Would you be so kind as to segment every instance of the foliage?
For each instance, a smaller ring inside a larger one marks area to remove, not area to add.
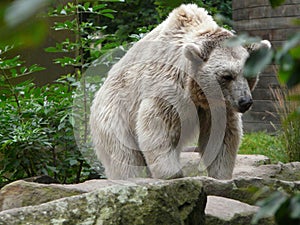
[[[282,143],[280,137],[279,139],[277,135],[271,135],[267,133],[263,132],[257,132],[253,133],[246,133],[243,137],[241,145],[239,149],[239,154],[260,154],[269,157],[272,163],[282,162],[284,163],[288,161],[288,158],[286,153],[285,152],[283,143]]]
[[[47,33],[47,25],[42,15],[43,10],[45,6],[49,4],[50,0],[17,0],[13,1],[9,0],[1,0],[0,7],[0,28],[2,32],[0,38],[0,48],[3,48],[8,45],[16,44],[21,45],[24,47],[33,46],[42,41]],[[36,17],[37,13],[41,16]]]
[[[269,0],[270,3],[273,8],[277,7],[281,5],[286,1],[284,0]]]
[[[75,118],[72,112],[73,99],[79,86],[88,84],[78,82],[84,79],[84,72],[90,65],[97,58],[108,48],[115,47],[109,43],[109,35],[103,37],[97,32],[102,31],[107,27],[94,25],[99,16],[113,18],[114,10],[108,9],[106,4],[92,4],[86,1],[83,5],[70,3],[50,9],[49,15],[60,18],[59,22],[55,23],[53,30],[67,30],[75,35],[75,40],[68,39],[46,49],[47,52],[62,52],[67,56],[55,59],[55,63],[64,66],[74,67],[74,74],[68,74],[55,82],[42,87],[37,87],[29,81],[15,85],[12,81],[16,78],[44,69],[36,65],[31,66],[28,68],[24,67],[20,56],[9,58],[5,54],[14,47],[6,46],[0,50],[0,78],[1,86],[0,93],[1,97],[0,104],[1,108],[0,127],[1,132],[0,137],[0,172],[1,176],[0,182],[9,181],[42,174],[48,174],[63,183],[76,182],[86,178],[92,171],[83,158],[74,137],[73,128]],[[87,127],[85,126],[84,137],[87,137]],[[83,95],[83,102],[86,103],[87,96]],[[80,116],[86,116],[87,110]],[[101,45],[105,39],[105,44]],[[66,18],[63,22],[62,17]]]
[[[142,1],[144,0],[128,0],[118,3],[108,3],[108,7],[118,12],[115,14],[115,18],[112,22],[107,18],[103,18],[102,23],[107,24],[109,21],[110,25],[106,30],[109,34],[115,34],[115,35],[119,41],[119,44],[123,44],[123,42],[131,42],[132,40],[131,35],[134,34],[145,33],[155,27],[159,22],[158,15],[154,4],[154,0]]]
[[[108,47],[101,45],[104,41],[109,42],[109,35],[105,36],[101,33],[108,27],[96,25],[100,17],[106,17],[110,19],[114,18],[113,14],[115,11],[107,8],[107,4],[93,4],[89,2],[85,2],[84,4],[75,4],[70,2],[65,5],[61,5],[55,8],[50,9],[49,16],[59,18],[61,22],[55,22],[53,29],[56,31],[60,31],[65,30],[72,33],[76,38],[74,41],[67,38],[62,42],[50,47],[46,48],[46,52],[58,52],[73,56],[74,57],[66,56],[62,58],[57,58],[55,62],[63,67],[68,66],[74,67],[79,69],[81,74],[85,69],[89,67],[91,62],[98,58],[108,48],[116,47],[114,46],[108,45]]]
[[[38,87],[29,81],[15,85],[11,83],[13,78],[32,73],[44,69],[35,65],[28,68],[24,67],[22,62],[19,56],[9,58],[4,54],[12,47],[7,47],[1,50],[0,69],[0,83],[1,87],[0,92],[0,128],[1,132],[0,139],[0,173],[1,177],[0,182],[14,180],[43,174],[47,174],[57,179],[62,182],[75,182],[79,180],[82,168],[81,161],[81,157],[74,140],[70,114],[70,106],[72,102],[72,85],[74,84],[71,77],[66,77],[59,80],[54,84]]]
[[[231,0],[220,0],[216,1],[208,0],[198,0],[194,1],[190,0],[150,0],[146,1],[140,0],[128,0],[125,2],[110,4],[108,4],[108,7],[117,11],[114,21],[110,21],[110,26],[104,31],[110,33],[114,33],[118,38],[120,44],[127,42],[135,41],[137,39],[132,39],[132,37],[140,36],[140,34],[146,33],[152,30],[158,24],[164,20],[173,9],[183,3],[196,3],[198,6],[206,8],[211,15],[221,14],[230,21],[231,17],[232,10],[231,5]],[[103,18],[102,23],[108,23],[108,19]]]
[[[286,84],[288,88],[291,88],[296,85],[300,83],[300,78],[299,74],[300,70],[300,32],[296,32],[290,39],[284,43],[283,47],[279,50],[275,56],[275,62],[280,65],[279,73],[279,77],[281,82]]]
[[[94,92],[98,89],[97,85],[92,84],[88,79],[87,75],[90,68],[97,68],[97,59],[111,48],[114,48],[120,44],[119,41],[115,42],[115,37],[112,35],[104,35],[103,33],[108,27],[98,25],[98,21],[103,18],[114,19],[115,10],[107,8],[109,4],[103,3],[99,3],[85,2],[84,4],[78,3],[79,4],[68,3],[51,10],[50,11],[49,15],[53,17],[59,17],[59,22],[55,22],[53,29],[57,31],[62,30],[66,30],[74,34],[75,40],[67,39],[53,46],[46,48],[46,51],[51,52],[59,52],[67,55],[64,57],[55,59],[55,62],[63,67],[68,66],[74,67],[75,71],[72,75],[77,85],[77,90],[74,90],[73,100],[74,98],[73,112],[74,128],[77,144],[81,152],[88,161],[89,164],[95,166],[95,162],[90,162],[91,157],[94,161],[95,159],[90,143],[88,132],[89,110]],[[98,171],[103,172],[101,165],[97,165]],[[101,83],[101,75],[99,71],[97,73],[100,78],[98,85]],[[113,2],[118,2],[117,0]]]
[[[292,161],[300,159],[299,151],[300,129],[300,96],[296,88],[296,95],[286,95],[281,92],[275,92],[275,96],[279,103],[279,112],[281,116],[283,134],[282,135],[282,142],[284,143],[287,154]],[[289,224],[300,224],[300,196],[299,192],[289,196],[283,193],[275,192],[272,195],[258,203],[261,208],[253,218],[252,224],[257,224],[260,219],[267,217],[274,216],[276,223],[280,225]],[[300,69],[299,65],[300,59],[300,33],[298,32],[291,37],[283,46],[281,50],[274,54],[275,61],[279,66],[279,78],[282,83],[287,85],[289,89],[300,84]],[[270,0],[272,7],[276,7],[285,2],[284,0]]]
[[[282,87],[277,89],[271,90],[272,94],[276,100],[275,102],[275,106],[277,110],[281,123],[281,129],[280,138],[285,152],[288,157],[288,161],[292,162],[295,161],[300,161],[300,154],[299,150],[300,142],[300,115],[299,111],[300,103],[300,99],[295,95],[291,94],[291,91],[287,90],[282,90]]]
[[[282,139],[285,145],[285,148],[287,153],[289,157],[289,161],[291,162],[296,161],[300,161],[300,153],[299,149],[300,143],[300,113],[296,111],[292,111],[286,118],[285,117],[282,123],[283,135]]]
[[[288,89],[286,93],[280,92],[274,92],[274,95],[277,100],[277,110],[280,116],[282,127],[282,139],[287,153],[289,157],[289,161],[300,161],[300,155],[299,151],[300,141],[300,99],[299,88],[295,87],[300,83],[300,31],[290,38],[276,54],[275,57],[275,62],[280,65],[278,74],[281,82],[286,85]]]
[[[258,223],[260,219],[269,217],[274,216],[276,224],[281,225],[289,224],[290,225],[296,225],[300,224],[300,193],[295,193],[294,195],[290,196],[285,193],[281,192],[277,191],[279,192],[275,192],[267,198],[258,202],[257,205],[261,207],[257,214],[253,217],[252,222],[252,224],[256,224]]]
[[[218,0],[214,1],[210,0],[156,0],[154,5],[157,5],[157,10],[159,14],[160,19],[165,19],[172,9],[173,9],[184,3],[186,4],[189,3],[194,3],[201,7],[205,8],[211,15],[221,14],[225,17],[231,19],[232,17],[232,9],[231,5],[232,1],[230,0]]]

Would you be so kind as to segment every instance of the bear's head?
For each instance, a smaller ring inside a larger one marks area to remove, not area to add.
[[[191,47],[190,45],[185,49],[187,58],[192,61],[192,63],[198,65],[196,75],[200,80],[200,82],[192,81],[192,85],[197,89],[198,86],[198,101],[200,98],[205,99],[204,104],[207,104],[205,94],[205,90],[209,84],[213,84],[213,80],[216,79],[217,83],[221,89],[227,106],[232,108],[236,111],[242,113],[246,112],[251,106],[253,102],[251,92],[255,87],[258,80],[258,74],[246,78],[243,74],[243,69],[246,61],[250,53],[249,51],[257,50],[261,48],[269,48],[271,44],[267,41],[264,41],[251,45],[251,48],[241,46],[227,47],[221,42],[216,42],[209,55],[204,57],[199,54],[199,47],[196,43]],[[201,80],[205,81],[201,86]],[[203,95],[199,95],[200,92]],[[199,104],[203,103],[203,101]]]
[[[168,34],[171,30],[175,37],[181,35],[184,48],[184,55],[191,63],[194,68],[194,77],[189,82],[189,86],[192,98],[195,103],[203,107],[209,107],[205,92],[214,89],[213,85],[220,87],[223,94],[222,100],[225,100],[226,106],[231,108],[235,111],[242,113],[246,112],[251,106],[253,102],[251,92],[254,88],[258,79],[258,74],[249,78],[244,77],[243,70],[245,63],[251,52],[264,48],[270,48],[271,44],[266,40],[247,46],[240,46],[230,47],[224,42],[233,37],[233,33],[217,25],[210,15],[209,16],[205,10],[192,4],[184,5],[174,10],[169,17]]]

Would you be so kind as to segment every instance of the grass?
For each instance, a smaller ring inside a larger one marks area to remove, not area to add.
[[[282,143],[281,138],[280,136],[275,135],[271,135],[264,132],[258,132],[256,133],[250,133],[244,134],[240,148],[238,153],[241,154],[260,154],[269,157],[272,163],[282,162],[284,163],[288,162],[288,156],[285,152],[284,144]]]

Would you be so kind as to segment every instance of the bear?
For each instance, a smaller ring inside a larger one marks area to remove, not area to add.
[[[90,127],[91,137],[97,157],[104,167],[107,178],[112,179],[125,179],[141,177],[149,177],[159,179],[170,179],[179,178],[183,176],[180,154],[185,146],[198,139],[198,146],[197,150],[201,155],[203,164],[209,176],[218,179],[231,179],[238,149],[243,134],[241,117],[243,113],[250,109],[253,102],[251,92],[258,81],[258,74],[247,80],[243,75],[243,67],[250,53],[261,48],[270,48],[270,43],[266,40],[246,46],[238,46],[230,47],[224,42],[235,36],[233,32],[220,27],[206,11],[194,4],[183,4],[171,12],[167,19],[133,45],[125,55],[111,68],[105,81],[95,95],[91,108],[90,121]]]

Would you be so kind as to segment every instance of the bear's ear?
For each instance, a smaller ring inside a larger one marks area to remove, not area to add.
[[[191,43],[185,45],[183,50],[186,58],[193,62],[202,63],[208,60],[209,56],[215,45],[216,44],[211,41],[207,41],[207,42],[201,44],[201,46]]]
[[[256,51],[262,48],[270,49],[271,47],[271,43],[267,40],[262,40],[261,42],[255,43],[250,44],[245,46],[245,47],[249,53],[254,52],[252,51]]]
[[[197,44],[190,43],[190,44],[185,45],[183,50],[184,52],[185,57],[191,61],[195,61],[201,63],[204,61],[203,56],[202,58],[201,52],[199,46],[195,45]]]

